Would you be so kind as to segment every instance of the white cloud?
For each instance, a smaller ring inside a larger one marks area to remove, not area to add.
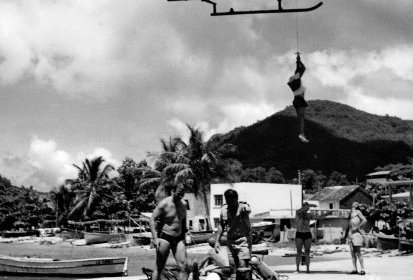
[[[105,159],[105,164],[112,164],[115,168],[119,167],[121,163],[115,159],[110,151],[104,148],[98,147],[94,149],[91,153],[80,152],[74,155],[72,155],[65,151],[60,149],[55,141],[51,140],[43,140],[38,137],[34,137],[31,141],[27,152],[23,155],[13,155],[9,153],[0,155],[0,170],[2,170],[2,175],[11,180],[14,185],[23,185],[27,187],[31,185],[42,191],[48,191],[61,184],[67,179],[75,178],[77,175],[77,169],[72,165],[75,164],[81,167],[81,163],[87,158],[91,159],[101,155]],[[115,171],[112,175],[116,175]]]
[[[92,159],[100,156],[105,160],[104,164],[109,164],[113,166],[116,170],[119,166],[120,168],[121,163],[120,161],[114,158],[112,152],[106,149],[101,147],[97,147],[90,153],[86,154],[83,152],[78,153],[76,156],[76,165],[80,166],[81,162],[85,160],[86,158],[88,159]]]
[[[160,74],[196,79],[208,74],[209,58],[200,54],[194,55],[183,42],[179,34],[162,15],[162,5],[153,1],[124,1],[96,0],[34,1],[1,1],[0,6],[0,85],[11,85],[28,78],[46,87],[50,87],[58,92],[72,96],[90,96],[100,99],[119,94],[127,88],[149,85],[162,84],[159,79]],[[192,73],[199,73],[195,77]]]
[[[346,99],[346,102],[356,108],[371,113],[379,115],[385,115],[396,116],[405,119],[413,119],[413,114],[411,108],[413,108],[413,100],[406,100],[394,98],[390,96],[389,97],[381,98],[373,97],[364,95],[361,91],[355,90],[349,94]]]
[[[195,123],[193,126],[201,130],[204,134],[204,139],[206,140],[216,133],[225,133],[236,127],[250,125],[257,121],[262,119],[274,113],[275,111],[273,106],[265,103],[245,103],[230,104],[219,106],[219,114],[220,116],[216,126],[212,126],[211,123],[206,120],[201,120]],[[189,135],[189,131],[185,123],[181,119],[175,118],[168,121],[168,124],[175,129],[184,140],[188,139]]]
[[[355,80],[359,78],[364,78],[381,70],[387,70],[398,76],[401,80],[413,81],[413,46],[407,45],[401,45],[382,49],[384,50],[366,52],[356,51],[333,50],[327,51],[318,51],[309,55],[309,63],[311,70],[311,75],[321,81],[323,85],[328,86],[342,87],[345,88],[354,84]]]
[[[167,121],[167,123],[168,125],[176,130],[178,134],[178,136],[185,140],[189,138],[190,133],[186,124],[186,123],[177,118],[174,118]]]
[[[47,141],[37,138],[33,138],[31,142],[27,156],[28,156],[29,162],[37,173],[40,174],[46,178],[50,178],[50,181],[46,183],[53,182],[53,179],[55,179],[56,184],[62,184],[65,179],[75,177],[77,173],[75,169],[72,165],[72,161],[70,155],[66,152],[62,150],[57,150],[57,144],[52,140],[47,140]]]

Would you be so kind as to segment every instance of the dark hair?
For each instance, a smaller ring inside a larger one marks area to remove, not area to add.
[[[233,199],[238,199],[238,194],[235,190],[231,189],[227,189],[224,193],[225,200],[227,201]]]

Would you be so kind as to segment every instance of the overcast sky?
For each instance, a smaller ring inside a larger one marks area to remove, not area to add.
[[[297,43],[296,34],[298,21],[298,46],[308,70],[304,80],[307,90],[306,99],[323,99],[343,103],[367,112],[382,115],[387,114],[413,120],[413,2],[409,0],[326,0],[320,9],[308,13],[294,14],[275,14],[222,17],[211,17],[212,6],[202,1],[170,2],[162,0],[0,0],[0,174],[18,185],[32,185],[41,190],[47,191],[76,174],[72,164],[78,164],[87,157],[102,155],[108,162],[118,166],[126,156],[139,161],[145,158],[146,152],[160,150],[159,139],[171,136],[186,136],[185,122],[202,129],[206,138],[215,133],[226,132],[240,125],[249,125],[267,117],[291,104],[292,94],[285,82],[293,71]],[[231,4],[227,1],[219,0],[218,10],[226,11],[232,6],[237,9],[267,6],[264,0],[238,0]],[[297,6],[304,7],[316,4],[316,0],[297,0]],[[296,0],[284,0],[284,7],[295,8]]]

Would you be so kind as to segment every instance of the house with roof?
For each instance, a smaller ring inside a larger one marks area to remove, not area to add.
[[[365,190],[361,187],[357,185],[351,185],[347,186],[338,186],[326,187],[316,193],[311,197],[310,201],[317,201],[320,209],[332,209],[330,210],[339,209],[351,209],[352,202],[358,202],[362,204],[368,205],[372,205],[373,199],[371,195]]]
[[[367,184],[382,184],[388,181],[388,178],[390,174],[390,171],[388,170],[384,171],[379,171],[370,173],[366,175],[366,180]]]
[[[306,201],[310,203],[318,205],[316,208],[310,208],[310,212],[313,214],[320,215],[327,213],[332,213],[324,219],[317,221],[316,227],[323,230],[323,239],[327,242],[331,242],[337,239],[340,239],[342,233],[348,222],[348,216],[353,202],[358,202],[367,205],[372,205],[373,197],[368,192],[358,185],[352,185],[348,186],[338,186],[326,187],[316,193]]]

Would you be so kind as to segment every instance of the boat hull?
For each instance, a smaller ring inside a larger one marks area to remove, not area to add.
[[[378,236],[377,245],[377,249],[381,250],[398,249],[399,247],[399,238],[395,237],[386,237]]]
[[[12,238],[28,236],[40,236],[40,232],[37,230],[31,230],[27,231],[6,231],[2,232],[2,237],[5,238]]]
[[[212,230],[210,231],[205,231],[193,232],[189,232],[190,242],[190,244],[196,244],[207,243],[210,238],[215,236],[214,232]]]
[[[133,233],[125,234],[125,237],[126,241],[133,245],[150,245],[152,240],[152,234],[148,232],[143,232],[145,233]]]
[[[124,234],[120,233],[97,233],[93,232],[93,233],[88,232],[84,232],[84,237],[86,244],[95,244],[99,243],[116,242],[122,242],[126,241],[125,236]]]
[[[128,259],[127,257],[113,258],[101,258],[57,261],[52,259],[17,258],[4,256],[0,256],[0,273],[3,274],[39,275],[51,275],[55,276],[60,275],[74,275],[83,276],[106,275],[127,275],[127,265]]]

